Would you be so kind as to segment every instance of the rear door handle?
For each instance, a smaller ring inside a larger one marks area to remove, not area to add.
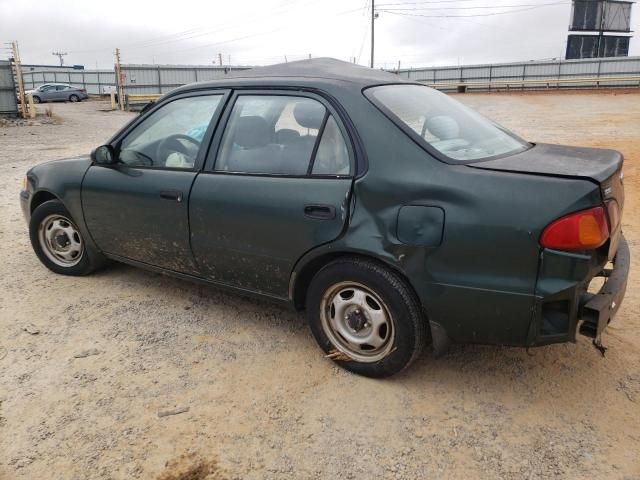
[[[165,191],[161,191],[160,193],[160,197],[164,199],[177,201],[178,202],[182,202],[183,197],[181,191],[173,190],[167,190]]]
[[[334,206],[330,205],[306,205],[304,208],[304,215],[307,217],[317,219],[334,219],[336,214],[336,210]]]

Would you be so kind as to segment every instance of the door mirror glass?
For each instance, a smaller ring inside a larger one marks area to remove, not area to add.
[[[94,150],[92,154],[92,160],[96,163],[100,165],[111,165],[116,163],[116,158],[114,150],[111,145],[102,145]]]

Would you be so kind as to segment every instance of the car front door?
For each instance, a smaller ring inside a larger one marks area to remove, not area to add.
[[[224,130],[219,128],[210,151],[205,171],[195,180],[190,199],[191,245],[201,272],[210,280],[282,298],[287,298],[290,275],[297,260],[312,248],[331,241],[341,234],[347,220],[354,167],[352,146],[346,140],[346,131],[334,109],[321,97],[310,94],[279,92],[244,92],[234,95],[232,108],[227,109]]]
[[[210,142],[215,123],[224,103],[225,92],[207,94],[188,94],[171,99],[155,108],[127,129],[113,143],[118,162],[112,166],[92,165],[85,176],[82,186],[82,206],[87,227],[97,246],[103,251],[109,254],[187,274],[198,274],[191,251],[189,241],[188,203],[190,190],[204,157],[206,147]]]

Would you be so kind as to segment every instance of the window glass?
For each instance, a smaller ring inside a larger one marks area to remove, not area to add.
[[[530,145],[511,133],[446,95],[428,87],[417,85],[386,85],[366,90],[367,96],[378,102],[389,110],[396,117],[397,123],[408,127],[442,154],[452,160],[464,162],[484,159],[490,157],[520,152],[526,150]]]
[[[40,88],[41,91],[48,91],[55,90],[55,85],[45,85]]]
[[[345,140],[333,116],[330,116],[327,121],[323,133],[314,161],[312,174],[338,175],[350,175],[350,167],[349,154]]]
[[[125,137],[120,146],[119,160],[123,163],[130,166],[146,166],[166,168],[193,168],[203,138],[211,120],[222,98],[222,94],[184,98],[172,101],[154,112],[149,116]]]
[[[237,98],[225,130],[215,169],[220,171],[296,175],[303,175],[307,173],[319,130],[327,111],[322,104],[315,100],[303,97],[272,95],[242,95]]]
[[[68,89],[69,87],[65,85],[57,85],[55,89],[59,91]]]

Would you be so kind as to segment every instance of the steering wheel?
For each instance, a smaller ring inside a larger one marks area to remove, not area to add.
[[[200,142],[189,136],[184,134],[175,134],[167,137],[158,144],[156,151],[156,157],[161,165],[165,164],[168,157],[171,153],[178,152],[190,157],[192,154],[182,141],[186,141],[192,144],[198,149],[200,146]]]

